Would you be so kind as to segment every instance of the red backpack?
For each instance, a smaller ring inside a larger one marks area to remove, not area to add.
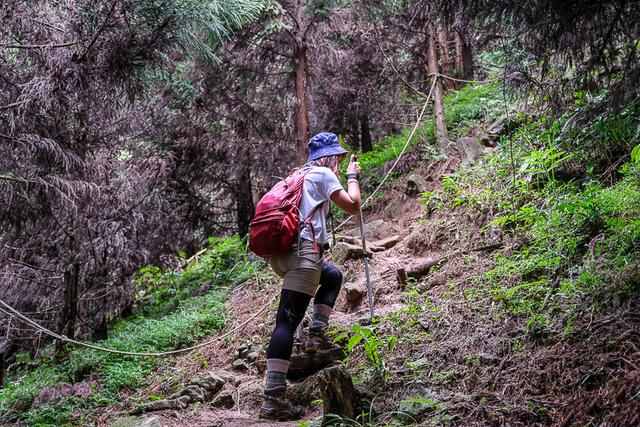
[[[301,219],[299,208],[305,176],[309,169],[298,169],[285,179],[279,182],[267,193],[261,199],[257,205],[255,215],[250,224],[249,239],[249,247],[257,255],[264,258],[268,258],[285,253],[291,249],[301,228],[310,223],[311,216],[305,220]]]

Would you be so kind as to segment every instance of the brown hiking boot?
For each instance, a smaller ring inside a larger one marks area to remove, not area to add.
[[[320,351],[328,349],[332,347],[332,344],[325,334],[327,327],[326,325],[322,325],[318,326],[312,325],[309,329],[309,333],[307,341],[305,344],[304,351],[309,354],[314,354]]]
[[[284,390],[272,391],[265,390],[265,392],[262,405],[259,412],[259,418],[281,421],[297,420],[302,418],[305,413],[304,407],[293,404],[285,398],[285,394]]]

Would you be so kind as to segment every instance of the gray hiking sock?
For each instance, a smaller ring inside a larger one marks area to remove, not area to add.
[[[315,329],[319,329],[328,326],[328,322],[329,316],[324,315],[319,313],[313,313],[312,320],[310,327],[310,328]]]
[[[282,372],[274,371],[268,371],[267,376],[267,382],[265,388],[265,393],[274,392],[280,392],[286,390],[286,373]]]
[[[290,362],[286,360],[276,359],[267,359],[267,379],[265,389],[265,394],[276,394],[283,393],[286,389],[286,378],[288,369]]]
[[[322,304],[316,304],[313,309],[312,321],[310,325],[310,329],[322,329],[327,327],[329,318],[332,312],[332,308],[326,305]]]

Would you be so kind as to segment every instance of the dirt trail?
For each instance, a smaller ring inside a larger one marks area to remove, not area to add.
[[[187,427],[210,426],[296,426],[295,422],[269,422],[257,419],[257,414],[261,401],[265,363],[264,347],[273,328],[274,314],[277,306],[274,302],[269,308],[216,348],[204,348],[197,354],[187,354],[176,359],[172,371],[186,384],[190,379],[203,372],[227,371],[236,377],[236,384],[230,386],[235,399],[235,407],[228,409],[213,408],[206,403],[192,405],[180,410],[167,410],[148,413],[144,418],[153,418],[163,426]],[[376,315],[383,315],[400,309],[402,305],[400,294],[401,290],[395,275],[395,270],[410,264],[419,258],[436,257],[441,255],[440,251],[418,250],[410,244],[422,212],[422,206],[419,202],[419,196],[409,197],[404,194],[404,181],[399,179],[385,190],[385,195],[364,212],[366,225],[374,222],[379,224],[366,232],[367,243],[393,236],[400,236],[400,241],[391,248],[375,253],[370,259],[371,280],[374,291]],[[281,283],[277,277],[269,272],[263,272],[252,280],[235,289],[228,303],[228,310],[232,319],[222,333],[232,329],[260,311],[279,294]],[[341,292],[331,322],[347,325],[368,320],[369,312],[366,294],[355,304],[348,301],[345,292]],[[255,349],[259,351],[259,358],[240,371],[234,370],[233,363],[236,358],[238,347],[247,342],[253,343]],[[340,265],[344,276],[344,283],[358,281],[365,283],[363,259],[351,259]],[[169,396],[176,386],[158,376],[148,389],[136,394],[143,401],[147,401],[149,395]],[[352,221],[336,234],[339,242],[344,234],[360,238],[359,229]],[[103,414],[97,421],[98,425],[111,425],[113,412]],[[306,420],[321,415],[321,407],[307,408]],[[431,190],[440,184],[437,179],[430,179],[430,187],[421,191]],[[333,262],[332,255],[327,254],[327,260]],[[438,178],[445,168],[440,168]]]

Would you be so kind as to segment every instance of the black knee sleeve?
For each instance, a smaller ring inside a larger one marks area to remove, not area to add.
[[[314,300],[314,304],[323,304],[332,307],[334,306],[340,291],[343,279],[342,273],[337,266],[324,261],[320,278],[320,286],[317,292]]]
[[[305,315],[311,296],[299,292],[288,290],[283,290],[281,294],[280,302],[276,316],[276,323],[267,351],[267,358],[272,358],[286,360],[290,359],[293,343],[293,339],[295,331]]]

